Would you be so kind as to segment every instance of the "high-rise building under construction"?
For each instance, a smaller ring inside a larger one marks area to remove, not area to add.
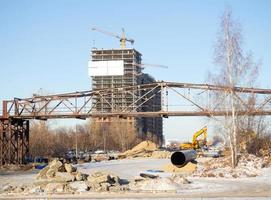
[[[141,54],[134,49],[100,49],[92,48],[91,60],[89,63],[89,74],[92,80],[92,89],[113,88],[117,88],[155,82],[155,79],[149,75],[142,72],[141,59]],[[131,111],[156,111],[161,110],[161,94],[152,95],[157,92],[155,90],[147,94],[142,91],[133,91],[129,93],[110,94],[102,98],[98,95],[93,98],[92,104],[95,111],[102,112]],[[148,134],[157,138],[159,143],[163,144],[163,125],[162,118],[129,117],[125,119],[133,124],[138,134],[144,139]],[[143,96],[147,98],[153,96],[155,98],[151,98],[143,104],[141,99],[139,98]],[[104,118],[99,120],[105,120]]]

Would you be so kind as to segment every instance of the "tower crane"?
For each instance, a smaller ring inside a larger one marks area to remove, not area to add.
[[[92,29],[93,31],[97,31],[106,35],[108,35],[116,38],[119,39],[120,43],[122,49],[125,49],[126,47],[126,42],[130,42],[133,46],[134,43],[134,41],[135,40],[131,39],[126,38],[125,32],[123,28],[122,29],[122,33],[120,37],[119,35],[103,30],[96,27],[93,27]]]
[[[137,66],[143,68],[147,66],[153,67],[168,68],[168,66],[164,65],[157,64],[143,63],[138,64],[140,63],[134,63],[131,65]]]

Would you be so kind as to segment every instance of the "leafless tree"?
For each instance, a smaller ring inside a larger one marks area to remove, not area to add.
[[[236,110],[242,108],[244,108],[248,110],[255,105],[255,97],[252,95],[241,95],[234,92],[233,88],[236,86],[254,86],[258,73],[258,64],[253,63],[252,54],[245,53],[242,47],[243,42],[241,26],[239,22],[233,18],[231,10],[227,7],[222,17],[217,39],[215,46],[214,59],[215,63],[218,67],[218,70],[210,73],[211,82],[228,87],[224,94],[213,92],[213,99],[215,103],[212,109],[224,109],[228,110],[228,114],[224,118],[222,123],[229,139],[232,158],[232,167],[237,166],[238,141],[237,143],[240,126],[242,121],[247,121],[249,124],[252,120],[248,116],[242,117],[237,115]]]

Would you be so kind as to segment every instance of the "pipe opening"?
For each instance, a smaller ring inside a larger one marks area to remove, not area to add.
[[[179,152],[174,152],[171,156],[171,163],[176,166],[179,167],[181,167],[185,165],[187,161],[186,162],[186,158],[184,154],[185,153]]]

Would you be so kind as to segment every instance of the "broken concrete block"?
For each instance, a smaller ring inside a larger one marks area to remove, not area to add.
[[[64,167],[65,165],[65,170],[69,173],[76,172],[77,168],[76,170],[76,167],[75,167],[70,164],[65,163]]]
[[[48,183],[45,188],[45,192],[64,192],[65,188],[66,185],[62,183]]]
[[[46,173],[46,178],[54,178],[57,171],[57,169],[52,169],[50,167]]]
[[[61,170],[61,168],[63,165],[61,161],[57,160],[53,160],[50,164],[49,162],[49,166],[51,169],[55,169],[57,171]]]
[[[36,179],[46,179],[47,178],[46,174],[49,169],[50,169],[49,166],[47,166],[41,170],[39,170],[41,171],[37,174]]]
[[[77,172],[75,176],[77,182],[78,181],[86,181],[88,176],[87,174],[84,174],[80,172]]]
[[[4,186],[3,186],[2,190],[6,192],[12,191],[14,187],[11,185],[6,185]]]
[[[82,181],[77,181],[75,182],[71,182],[69,185],[69,187],[73,190],[78,191],[76,192],[81,192],[88,191],[89,189],[89,187],[86,182]]]
[[[107,182],[104,182],[100,184],[101,186],[101,191],[109,191],[109,186],[110,188],[111,184]]]
[[[75,181],[75,176],[67,172],[56,172],[55,174],[55,178],[57,181],[66,182],[70,182]]]
[[[108,182],[110,180],[110,176],[109,175],[105,173],[98,172],[96,173],[95,173],[87,178],[87,181],[92,183],[96,183],[101,184],[99,183]]]

